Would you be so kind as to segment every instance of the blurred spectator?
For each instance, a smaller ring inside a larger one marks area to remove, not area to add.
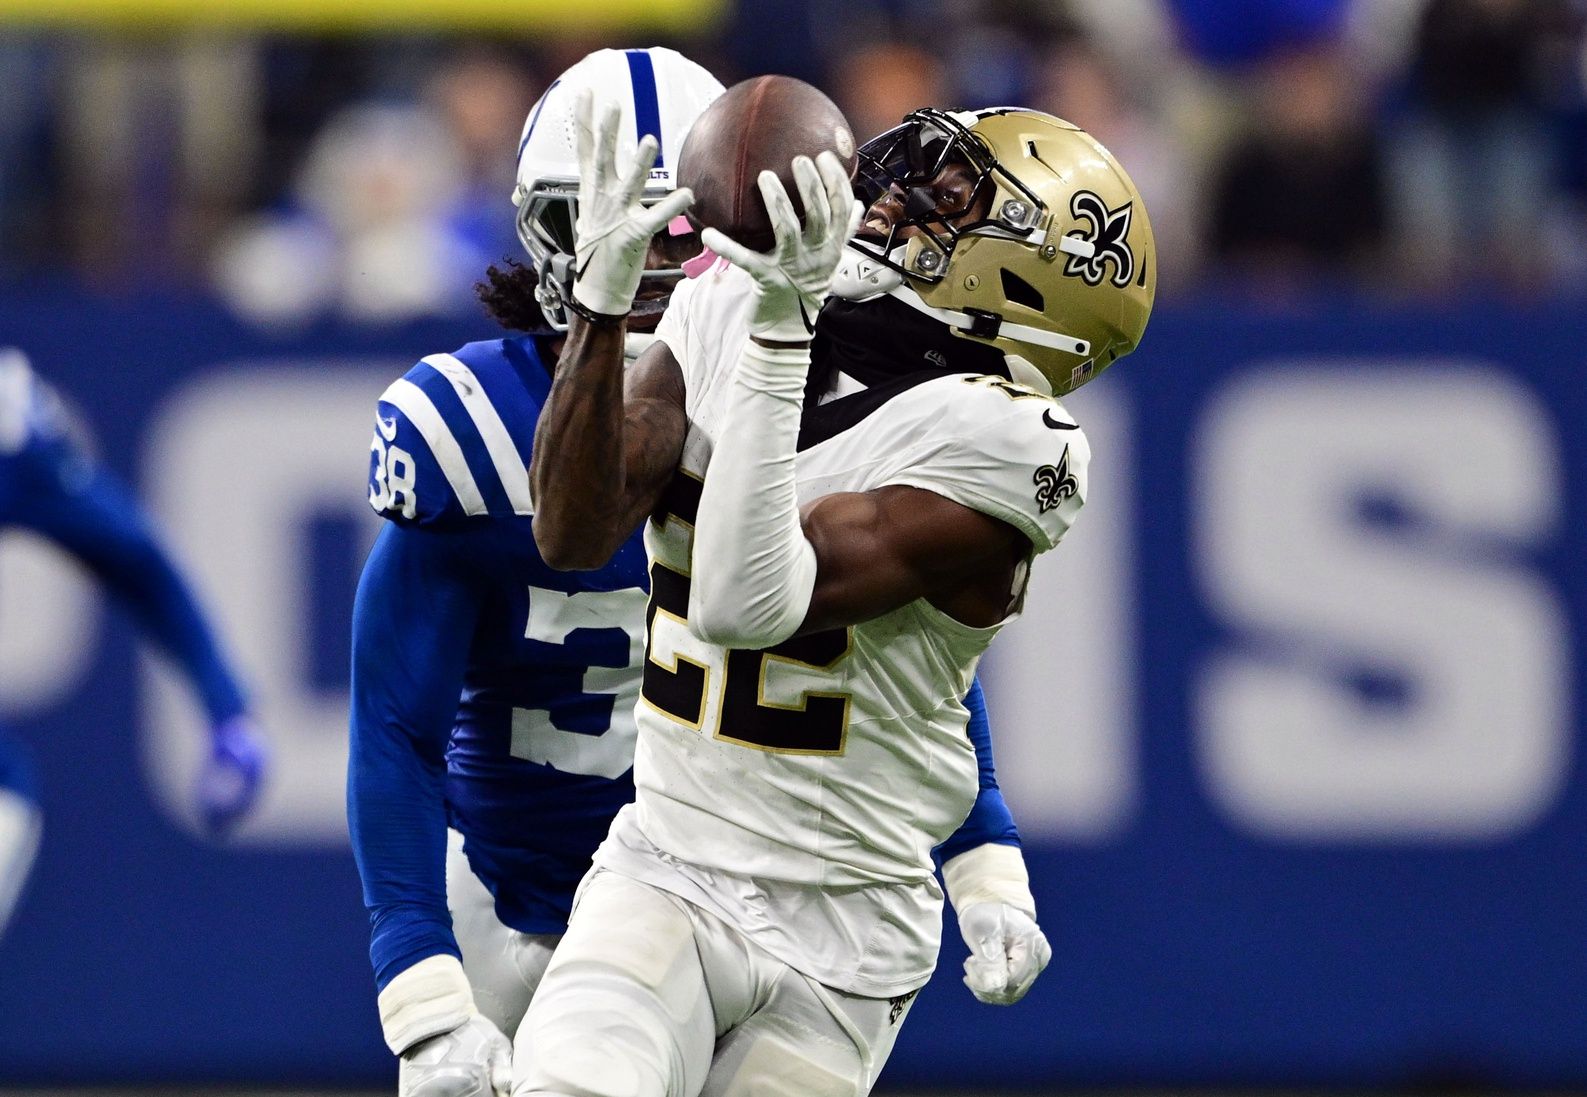
[[[1214,66],[1249,66],[1336,39],[1344,23],[1351,0],[1167,0],[1186,48],[1196,58]]]
[[[444,63],[426,88],[425,101],[432,106],[457,148],[462,168],[461,184],[449,208],[441,213],[454,240],[473,254],[467,263],[476,279],[491,264],[518,253],[511,200],[516,167],[512,153],[538,89],[525,66],[498,51],[473,46]]]
[[[51,166],[55,153],[51,123],[57,104],[57,77],[60,67],[59,51],[50,43],[34,37],[7,35],[0,39],[0,278],[13,278],[30,268],[58,264],[64,257],[52,253],[51,237],[58,229],[53,222]]]
[[[61,162],[56,196],[67,212],[70,237],[58,244],[79,269],[100,281],[115,284],[187,280],[200,270],[208,239],[238,211],[247,195],[257,152],[257,69],[251,44],[228,37],[196,35],[177,39],[76,39],[64,50],[61,107],[57,119]]]
[[[906,114],[923,106],[943,105],[948,95],[944,66],[938,58],[916,47],[899,42],[884,41],[857,49],[840,58],[835,67],[831,87],[834,100],[844,112],[859,140],[863,142],[899,124]]]
[[[478,271],[478,256],[447,222],[464,185],[464,160],[458,146],[433,112],[409,105],[367,103],[350,107],[333,117],[315,141],[297,179],[290,208],[242,223],[220,246],[215,266],[221,293],[239,313],[264,323],[302,323],[330,310],[362,320],[393,320],[449,312],[461,306]]]
[[[527,68],[507,52],[472,45],[439,60],[422,56],[406,77],[388,65],[376,83],[404,97],[396,101],[371,100],[344,107],[316,135],[280,209],[243,222],[220,243],[214,264],[218,289],[239,313],[269,324],[300,324],[329,312],[360,320],[388,321],[473,309],[472,286],[489,264],[517,251],[510,209],[514,167],[511,151],[537,90]]]
[[[939,23],[957,28],[956,33],[944,37],[941,43],[951,64],[958,105],[974,107],[1031,103],[1043,64],[1053,47],[1079,31],[1066,3],[1059,0],[943,0]]]
[[[1032,106],[1055,114],[1087,130],[1121,161],[1143,198],[1155,233],[1161,287],[1182,288],[1197,266],[1197,241],[1204,194],[1198,175],[1176,136],[1147,111],[1138,97],[1139,86],[1126,83],[1112,59],[1097,51],[1090,36],[1075,34],[1046,50],[1029,101]]]
[[[1571,24],[1558,0],[1429,0],[1417,30],[1402,108],[1390,126],[1389,157],[1401,266],[1413,284],[1437,289],[1475,278],[1523,287],[1535,286],[1550,273],[1545,227],[1558,177],[1546,106],[1567,80]]]
[[[1252,128],[1233,143],[1213,182],[1208,245],[1223,270],[1242,275],[1264,295],[1287,296],[1311,279],[1372,274],[1387,236],[1382,158],[1361,97],[1364,91],[1352,78],[1346,55],[1338,43],[1330,40],[1301,50],[1276,54],[1257,66]]]
[[[1526,289],[1587,284],[1587,116],[1581,19],[1587,0],[733,0],[728,19],[682,46],[729,82],[753,71],[801,74],[829,89],[864,140],[918,107],[1029,103],[1081,123],[1120,156],[1145,196],[1159,237],[1165,288],[1185,288],[1214,254],[1221,268],[1260,272],[1267,286],[1320,275],[1375,280],[1392,270],[1433,289],[1489,281]],[[469,288],[487,265],[517,253],[509,206],[514,140],[540,83],[537,76],[598,46],[646,44],[625,33],[482,41],[441,32],[328,35],[171,33],[164,35],[8,34],[0,50],[0,277],[31,277],[53,266],[110,288],[196,282],[211,269],[227,297],[252,316],[301,321],[330,312],[387,319],[473,309]]]
[[[1054,43],[1076,31],[1067,4],[1049,0],[898,0],[891,4],[871,0],[843,13],[847,33],[832,42],[829,89],[863,141],[897,125],[906,113],[924,106],[971,108],[1032,102]],[[932,27],[954,27],[953,34],[932,34]]]

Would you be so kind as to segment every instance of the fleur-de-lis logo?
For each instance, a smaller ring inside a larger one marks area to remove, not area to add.
[[[1033,482],[1036,486],[1035,500],[1043,513],[1058,506],[1061,502],[1076,495],[1079,489],[1078,479],[1069,471],[1069,448],[1067,444],[1057,465],[1045,465],[1038,468],[1033,475]]]
[[[1110,210],[1098,195],[1089,191],[1078,191],[1071,198],[1071,212],[1074,217],[1088,221],[1091,229],[1071,232],[1066,235],[1092,242],[1096,250],[1091,257],[1069,256],[1064,269],[1065,276],[1078,276],[1089,286],[1099,285],[1107,274],[1106,265],[1110,259],[1114,267],[1111,282],[1121,288],[1129,284],[1134,274],[1135,259],[1127,240],[1132,218],[1133,201]]]

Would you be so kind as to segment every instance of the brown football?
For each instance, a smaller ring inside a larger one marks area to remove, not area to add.
[[[712,227],[756,251],[768,251],[775,241],[757,182],[761,170],[776,172],[802,218],[804,210],[790,168],[796,155],[814,157],[822,151],[832,151],[852,174],[857,159],[853,132],[839,108],[818,88],[790,76],[771,75],[749,78],[728,89],[693,123],[679,155],[678,184],[692,189],[696,198],[688,214],[698,225]]]

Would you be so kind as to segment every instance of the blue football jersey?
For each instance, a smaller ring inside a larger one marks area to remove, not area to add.
[[[599,571],[559,572],[544,565],[532,538],[527,468],[536,420],[551,381],[534,339],[523,337],[467,345],[455,353],[428,356],[381,395],[371,449],[368,495],[371,506],[387,521],[360,586],[355,618],[353,749],[349,805],[378,939],[384,910],[411,903],[420,879],[437,886],[435,861],[389,849],[370,816],[391,806],[363,804],[358,792],[382,776],[371,771],[386,755],[367,746],[385,728],[404,727],[433,752],[443,736],[445,821],[463,834],[469,863],[492,893],[502,922],[526,933],[562,932],[575,888],[617,809],[633,798],[634,711],[642,656],[647,561],[637,534]],[[367,887],[393,852],[408,866],[409,880],[388,895]],[[401,971],[421,942],[408,939],[392,951],[375,946],[376,970]],[[437,694],[451,699],[443,719],[428,696]],[[432,905],[441,894],[425,887]]]
[[[133,617],[142,630],[168,653],[190,678],[213,724],[220,724],[245,711],[244,693],[190,590],[161,545],[137,501],[128,488],[91,458],[83,431],[76,429],[63,401],[48,384],[37,377],[21,352],[0,348],[0,525],[29,529],[44,536],[83,563]]]

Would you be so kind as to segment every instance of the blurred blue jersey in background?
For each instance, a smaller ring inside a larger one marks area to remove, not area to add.
[[[91,460],[81,429],[76,429],[61,398],[34,374],[26,358],[14,349],[0,349],[0,528],[17,527],[42,535],[84,564],[135,619],[141,629],[181,667],[201,701],[213,731],[212,760],[202,773],[197,794],[203,819],[217,833],[223,832],[251,805],[263,774],[264,751],[247,717],[244,695],[238,677],[222,656],[215,637],[193,595],[158,542],[145,515],[126,488]],[[31,865],[42,829],[42,794],[21,741],[0,732],[0,931],[4,928]],[[7,628],[30,628],[28,621],[14,621]]]

